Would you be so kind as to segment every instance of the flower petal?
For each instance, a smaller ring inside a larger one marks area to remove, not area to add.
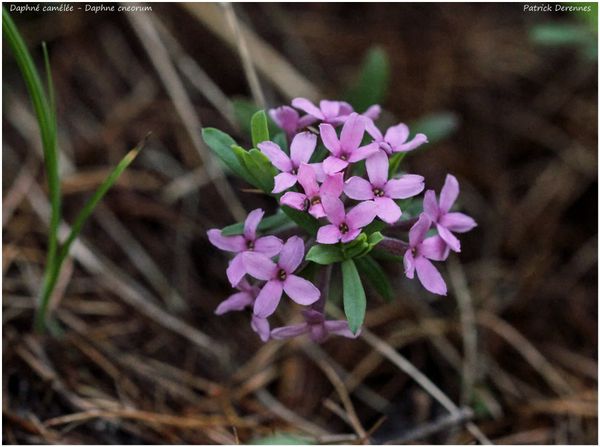
[[[418,249],[418,253],[423,256],[431,260],[438,261],[442,261],[446,260],[449,254],[449,248],[446,242],[438,235],[427,238],[419,245]]]
[[[377,216],[385,222],[389,224],[395,223],[401,216],[402,212],[400,208],[391,198],[385,197],[376,197],[374,201],[377,207]]]
[[[394,152],[407,152],[415,149],[423,144],[428,142],[427,138],[423,133],[419,133],[410,141],[401,145],[397,146],[394,150]]]
[[[270,336],[270,326],[268,320],[265,318],[261,318],[253,314],[251,322],[251,329],[259,335],[260,339],[264,342],[268,341]]]
[[[398,147],[405,143],[409,135],[409,129],[407,125],[403,123],[399,123],[398,125],[388,128],[385,134],[384,140],[394,148]]]
[[[260,150],[271,162],[276,168],[283,172],[290,172],[293,168],[292,163],[290,159],[286,153],[282,151],[280,147],[275,143],[270,141],[266,141],[258,144],[257,146]]]
[[[246,242],[244,237],[240,235],[232,236],[222,236],[221,230],[215,229],[210,229],[207,233],[209,240],[213,245],[222,250],[237,253],[246,250]]]
[[[339,229],[336,225],[326,225],[319,228],[317,235],[317,242],[321,244],[333,244],[337,243],[340,239],[342,235]]]
[[[410,247],[415,247],[423,241],[427,232],[431,226],[431,221],[429,217],[424,213],[422,213],[417,221],[411,228],[409,231],[409,241]]]
[[[423,191],[424,187],[424,177],[412,174],[406,174],[397,179],[392,179],[388,181],[384,188],[384,190],[387,196],[396,199],[404,199],[415,196]]]
[[[346,217],[344,206],[343,202],[338,198],[333,196],[327,195],[322,195],[321,200],[322,204],[328,219],[331,223],[335,225],[339,225],[345,221]]]
[[[380,188],[384,187],[388,179],[389,163],[387,154],[382,151],[378,151],[366,159],[366,168],[370,182],[375,187]]]
[[[356,113],[352,113],[345,122],[342,129],[340,137],[340,146],[347,152],[351,152],[357,148],[360,144],[364,135],[366,119]]]
[[[340,103],[337,101],[321,100],[319,104],[321,112],[326,119],[339,117],[340,107]]]
[[[222,315],[228,312],[234,311],[238,311],[242,310],[253,303],[254,299],[250,293],[246,292],[239,292],[230,296],[225,300],[221,302],[215,311],[215,315]]]
[[[300,166],[301,163],[308,163],[315,149],[317,142],[317,136],[307,131],[298,133],[292,140],[290,150],[290,156],[292,161],[295,166]]]
[[[336,132],[333,126],[329,124],[324,123],[319,126],[320,134],[323,143],[328,150],[334,155],[340,155],[340,143],[337,136]]]
[[[283,281],[283,289],[290,298],[297,303],[303,305],[308,305],[312,304],[318,300],[320,296],[320,292],[318,288],[308,280],[295,275],[288,275],[285,281]]]
[[[366,132],[373,137],[374,141],[378,142],[383,141],[383,136],[381,132],[377,127],[374,122],[373,119],[367,119],[365,125]]]
[[[292,236],[284,244],[279,257],[278,266],[283,269],[288,273],[292,273],[296,270],[304,258],[305,249],[303,240],[297,236]]]
[[[477,224],[474,219],[467,215],[462,213],[455,212],[445,214],[441,217],[439,223],[443,225],[451,231],[453,232],[462,233],[467,232],[477,226]]]
[[[320,109],[313,104],[312,102],[307,99],[303,98],[296,98],[292,100],[292,106],[305,112],[321,120],[325,119]]]
[[[308,326],[305,322],[300,324],[287,326],[276,328],[271,331],[271,338],[277,340],[292,338],[299,336],[308,332]]]
[[[331,175],[336,173],[344,169],[349,165],[348,161],[343,160],[333,155],[326,158],[323,162],[322,167],[323,165],[323,170],[326,175]]]
[[[254,304],[253,313],[260,318],[266,318],[274,313],[281,299],[283,288],[283,283],[278,280],[269,280],[263,287],[259,293]]]
[[[279,254],[281,250],[283,245],[283,241],[279,238],[275,236],[270,235],[256,239],[254,243],[254,252],[261,253],[270,258],[275,256]]]
[[[308,211],[311,215],[318,219],[326,216],[324,209],[321,203],[317,203],[315,204],[311,204]]]
[[[460,252],[461,250],[460,246],[460,242],[456,236],[445,227],[443,225],[437,224],[437,230],[440,236],[448,245],[452,250],[456,252]]]
[[[367,225],[372,222],[376,215],[377,211],[377,207],[373,201],[365,201],[360,203],[350,210],[347,215],[346,220],[347,224],[350,229],[358,229],[363,227]]]
[[[298,129],[299,119],[299,115],[297,111],[292,108],[288,106],[282,106],[277,108],[271,109],[269,111],[269,115],[276,124],[288,134],[293,134]]]
[[[329,196],[339,198],[344,188],[343,173],[335,173],[337,174],[328,175],[321,186],[320,191],[320,196]]]
[[[446,284],[440,273],[436,268],[429,260],[422,256],[418,256],[415,260],[415,267],[420,283],[430,292],[440,295],[447,295],[447,289]]]
[[[423,203],[423,207],[424,211],[433,222],[437,222],[439,215],[439,209],[436,198],[435,192],[432,190],[427,190],[424,196]]]
[[[323,164],[324,163],[321,162],[317,163],[311,163],[310,165],[313,169],[314,170],[317,182],[321,183],[325,180],[326,176],[323,169]]]
[[[242,258],[243,254],[238,254],[230,261],[226,271],[227,276],[232,286],[236,286],[242,279],[246,273],[246,269]]]
[[[360,177],[354,176],[347,180],[344,186],[344,193],[350,198],[356,200],[369,200],[374,198],[373,187],[370,182]]]
[[[366,159],[371,156],[380,151],[379,144],[375,142],[370,144],[360,147],[354,150],[351,154],[348,159],[349,162],[354,163],[361,160]]]
[[[306,211],[306,204],[307,196],[304,194],[296,192],[287,192],[280,198],[280,204],[288,206],[288,207],[296,209],[300,211]]]
[[[414,278],[415,267],[414,258],[413,254],[411,250],[407,250],[404,255],[403,259],[404,269],[405,274],[407,278],[412,279]]]
[[[313,166],[305,163],[302,163],[299,168],[297,176],[298,183],[303,187],[304,192],[307,196],[311,197],[319,193],[319,186],[317,182],[315,170]]]
[[[276,264],[263,254],[254,252],[244,252],[242,255],[243,264],[248,274],[257,279],[262,280],[269,280],[275,277],[277,270]]]
[[[459,185],[457,179],[453,175],[449,174],[446,177],[444,185],[440,193],[439,206],[441,212],[446,213],[448,212],[456,200],[458,196],[459,192]]]
[[[256,237],[256,231],[259,224],[262,219],[264,212],[262,209],[258,208],[250,212],[247,217],[244,224],[244,235],[247,240],[254,240]]]
[[[357,338],[360,334],[360,330],[355,334],[349,329],[348,322],[344,320],[329,320],[324,322],[324,325],[328,333],[350,338]]]
[[[355,239],[356,239],[361,232],[361,228],[356,228],[358,229],[351,229],[347,232],[343,234],[342,234],[340,239],[342,243],[347,243]]]
[[[371,106],[362,114],[365,117],[372,119],[370,120],[375,120],[379,118],[381,111],[381,107],[376,104]]]
[[[297,181],[297,176],[287,172],[283,172],[275,176],[274,181],[274,187],[271,193],[278,193],[282,192],[287,189],[291,188]]]

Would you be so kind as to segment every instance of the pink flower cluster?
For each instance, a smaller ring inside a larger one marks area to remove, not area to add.
[[[273,194],[279,195],[280,205],[311,214],[320,223],[315,242],[325,245],[349,243],[357,238],[366,226],[377,219],[388,225],[397,224],[403,214],[397,200],[412,198],[425,190],[424,177],[410,173],[390,177],[390,157],[399,152],[408,152],[427,142],[425,135],[418,134],[409,140],[409,128],[403,123],[390,127],[384,134],[374,125],[381,109],[376,104],[360,115],[346,102],[322,100],[318,106],[303,98],[292,100],[292,107],[282,106],[269,112],[272,119],[286,133],[290,147],[289,154],[273,141],[260,142],[257,146],[279,172],[274,179]],[[323,312],[324,300],[319,289],[309,281],[295,274],[301,268],[305,255],[305,241],[297,235],[284,241],[274,236],[257,237],[257,228],[265,212],[258,209],[251,212],[245,222],[243,235],[225,236],[217,229],[208,230],[209,241],[217,247],[235,254],[229,264],[227,274],[232,286],[240,290],[219,305],[216,314],[253,307],[252,327],[263,340],[287,338],[307,333],[314,341],[323,341],[330,333],[355,338],[346,321],[327,321]],[[415,273],[423,286],[432,293],[443,295],[447,293],[446,285],[440,273],[431,261],[445,261],[451,251],[460,252],[460,243],[455,234],[471,230],[476,224],[472,217],[450,210],[460,192],[456,177],[448,175],[438,200],[433,190],[428,190],[423,200],[423,211],[408,233],[408,242],[397,241],[402,244],[405,276],[412,279]],[[303,312],[305,323],[271,330],[267,318],[274,313],[284,292],[293,301],[309,308]],[[311,161],[320,141],[328,153],[322,162]],[[356,175],[355,165],[364,160],[366,176]],[[309,127],[317,123],[319,128]],[[305,112],[302,117],[298,110]]]

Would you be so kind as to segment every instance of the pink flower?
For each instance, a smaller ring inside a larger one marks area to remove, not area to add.
[[[405,199],[419,194],[424,188],[424,180],[423,176],[407,174],[397,179],[388,180],[389,163],[387,155],[383,151],[379,151],[366,160],[366,169],[369,177],[369,181],[357,176],[351,178],[345,183],[344,191],[348,197],[357,200],[373,200],[377,206],[377,216],[387,223],[394,223],[399,219],[402,213],[400,207],[395,203],[393,199]]]
[[[310,282],[292,273],[296,270],[304,258],[304,242],[297,236],[293,236],[287,240],[282,249],[277,264],[261,253],[246,252],[243,256],[243,262],[248,273],[256,279],[267,281],[259,293],[254,304],[254,313],[257,317],[266,318],[274,312],[281,298],[283,291],[295,302],[302,305],[310,305],[319,299],[320,291]]]
[[[261,341],[265,342],[269,340],[270,336],[270,324],[266,318],[258,317],[257,315],[253,314],[251,321],[251,327],[253,331],[259,335]]]
[[[311,124],[314,120],[313,116],[307,115],[301,118],[300,117],[298,112],[289,106],[282,106],[280,107],[269,110],[269,115],[271,118],[280,128],[286,132],[289,140],[291,140],[297,132]]]
[[[373,143],[359,148],[364,135],[366,119],[353,112],[343,125],[339,141],[334,128],[329,124],[321,124],[319,127],[322,140],[325,146],[332,154],[323,161],[323,169],[326,174],[332,174],[340,171],[344,169],[350,164],[364,159],[372,155],[378,151],[378,143]]]
[[[447,259],[449,251],[447,245],[440,236],[435,236],[424,239],[431,225],[431,219],[423,212],[409,232],[409,246],[404,255],[404,259],[405,274],[409,279],[413,279],[415,270],[416,270],[418,278],[422,285],[430,292],[441,295],[446,295],[447,289],[445,282],[439,272],[429,260],[440,261]]]
[[[260,289],[256,286],[252,286],[247,280],[243,279],[236,285],[238,292],[230,296],[219,305],[215,311],[215,315],[221,315],[231,311],[238,311],[250,306],[253,304],[255,299]]]
[[[309,334],[309,337],[315,342],[322,342],[331,334],[338,335],[349,338],[356,338],[360,333],[353,334],[348,326],[348,322],[344,320],[325,320],[324,314],[312,308],[302,312],[305,322],[301,324],[286,326],[271,330],[271,338],[278,340],[283,339],[292,338],[304,334]]]
[[[293,192],[286,192],[281,198],[281,204],[302,211],[307,211],[316,218],[320,218],[326,216],[322,204],[321,196],[326,194],[339,198],[343,189],[343,174],[339,173],[334,175],[328,176],[320,187],[317,182],[317,177],[314,168],[310,165],[306,164],[302,164],[299,169],[298,174],[298,180],[305,193]]]
[[[291,143],[290,157],[275,143],[268,140],[257,145],[261,152],[266,155],[274,166],[282,172],[275,177],[273,193],[279,193],[293,186],[297,181],[297,173],[299,168],[302,163],[308,163],[315,149],[317,142],[317,136],[309,132],[302,132],[295,135]]]
[[[362,228],[372,222],[376,215],[376,204],[372,201],[366,201],[359,204],[352,209],[346,214],[341,200],[335,197],[324,195],[322,201],[326,216],[331,224],[320,227],[317,234],[317,242],[324,244],[334,244],[339,241],[346,243],[355,239],[360,233]]]
[[[243,235],[227,236],[223,236],[220,230],[216,229],[212,229],[207,232],[208,237],[211,243],[219,249],[237,254],[230,262],[226,272],[229,280],[233,287],[237,285],[243,277],[246,272],[242,261],[241,254],[248,252],[256,252],[268,257],[276,256],[281,251],[283,243],[280,239],[274,236],[268,236],[257,238],[256,230],[264,214],[263,209],[256,209],[249,213],[245,221]]]
[[[460,242],[452,232],[463,233],[471,230],[477,225],[473,218],[459,212],[449,212],[459,193],[459,185],[457,179],[453,176],[448,174],[440,194],[439,204],[438,204],[434,190],[428,190],[425,194],[423,203],[424,211],[435,225],[440,236],[454,252],[460,252]]]
[[[321,100],[318,107],[306,98],[295,98],[292,102],[292,106],[301,110],[307,113],[311,120],[311,124],[316,121],[320,121],[331,124],[335,126],[342,124],[353,111],[352,107],[347,102],[337,101]]]
[[[385,151],[389,155],[396,152],[407,152],[417,148],[421,145],[428,142],[427,137],[421,133],[417,134],[412,140],[407,141],[409,134],[409,129],[405,124],[401,123],[395,126],[389,127],[384,136],[383,136],[380,130],[377,128],[372,120],[367,120],[366,127],[366,131],[374,138],[374,142],[378,143],[379,147]]]

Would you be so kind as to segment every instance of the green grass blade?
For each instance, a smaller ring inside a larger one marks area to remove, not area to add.
[[[139,153],[143,146],[141,142],[138,146],[128,152],[102,183],[88,200],[76,217],[69,234],[67,238],[61,247],[59,257],[59,263],[62,263],[68,254],[71,245],[80,233],[83,226],[96,207],[99,202],[115,183],[123,172],[133,161]]]

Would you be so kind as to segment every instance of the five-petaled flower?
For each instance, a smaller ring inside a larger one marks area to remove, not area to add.
[[[375,203],[372,201],[365,201],[360,203],[353,208],[346,214],[343,202],[338,198],[326,195],[323,195],[322,200],[324,209],[330,224],[320,227],[317,233],[317,242],[324,244],[334,244],[340,241],[346,243],[355,239],[360,234],[361,229],[373,221],[377,212]]]
[[[327,124],[321,124],[319,127],[321,137],[325,146],[331,154],[323,162],[323,171],[329,175],[340,171],[344,169],[350,164],[367,158],[375,153],[379,150],[377,143],[372,143],[362,147],[359,147],[363,138],[367,119],[353,112],[344,123],[339,140],[333,125]]]
[[[417,221],[409,231],[409,246],[404,255],[404,264],[406,276],[410,279],[414,278],[414,273],[416,269],[418,278],[422,285],[430,292],[441,295],[446,295],[447,291],[446,283],[439,272],[430,260],[439,261],[443,261],[448,257],[449,251],[447,245],[440,236],[425,237],[431,226],[431,219],[423,212]]]
[[[353,111],[352,106],[346,102],[340,101],[321,100],[318,107],[309,100],[304,98],[295,98],[292,102],[292,106],[307,113],[307,114],[304,118],[309,117],[309,124],[319,121],[331,124],[335,126],[342,124]]]
[[[440,236],[454,252],[460,252],[460,242],[452,232],[461,233],[467,232],[477,226],[476,222],[471,217],[459,212],[449,212],[459,193],[459,185],[457,180],[453,175],[447,174],[444,185],[440,193],[439,204],[436,200],[436,196],[434,190],[428,190],[425,194],[423,204],[424,211],[435,225]]]
[[[404,199],[412,197],[420,193],[424,188],[424,179],[421,175],[406,174],[397,179],[388,179],[389,162],[387,156],[384,152],[380,151],[366,159],[366,168],[369,180],[356,176],[350,178],[345,184],[344,191],[347,196],[356,200],[373,200],[376,205],[377,216],[385,222],[390,224],[396,222],[400,217],[402,213],[400,208],[393,199]]]
[[[207,232],[208,237],[211,243],[218,248],[225,251],[236,253],[236,256],[231,260],[227,269],[227,275],[232,286],[236,286],[244,276],[246,272],[241,255],[247,252],[252,252],[259,253],[267,257],[272,257],[277,255],[281,251],[283,243],[280,239],[274,236],[266,236],[257,238],[256,230],[264,214],[263,209],[256,209],[249,213],[245,221],[244,226],[243,235],[227,236],[223,236],[220,229],[212,229]]]
[[[294,137],[291,144],[289,157],[275,142],[267,141],[257,144],[258,148],[266,155],[274,166],[282,172],[274,177],[274,184],[273,193],[279,193],[291,187],[296,184],[297,180],[298,169],[302,163],[308,163],[315,149],[317,142],[317,136],[309,132],[301,132]]]
[[[407,152],[417,148],[423,144],[428,142],[427,138],[423,133],[418,133],[412,140],[408,141],[409,133],[409,127],[402,123],[388,128],[384,136],[378,128],[377,128],[372,120],[367,120],[366,127],[366,131],[373,137],[373,141],[377,143],[381,149],[385,151],[389,155],[398,152]]]
[[[355,338],[360,334],[360,330],[355,334],[349,329],[348,322],[344,320],[325,320],[325,314],[314,309],[309,309],[302,312],[305,321],[304,323],[276,328],[271,331],[271,338],[279,340],[296,337],[307,333],[311,339],[316,342],[322,342],[331,334],[338,335],[349,338]]]
[[[343,174],[340,173],[328,176],[324,181],[320,187],[318,183],[315,171],[312,165],[302,164],[299,169],[298,174],[298,182],[302,186],[304,193],[290,191],[285,193],[280,199],[280,203],[301,211],[307,211],[316,218],[320,218],[325,216],[321,196],[327,195],[339,198],[343,190]]]
[[[319,299],[320,295],[319,289],[306,279],[293,274],[304,258],[305,249],[303,240],[297,236],[292,236],[284,244],[277,263],[260,253],[247,252],[243,254],[243,261],[248,274],[257,279],[267,281],[262,288],[255,301],[253,312],[257,317],[266,318],[274,312],[281,298],[283,291],[294,301],[303,305],[310,305]]]

